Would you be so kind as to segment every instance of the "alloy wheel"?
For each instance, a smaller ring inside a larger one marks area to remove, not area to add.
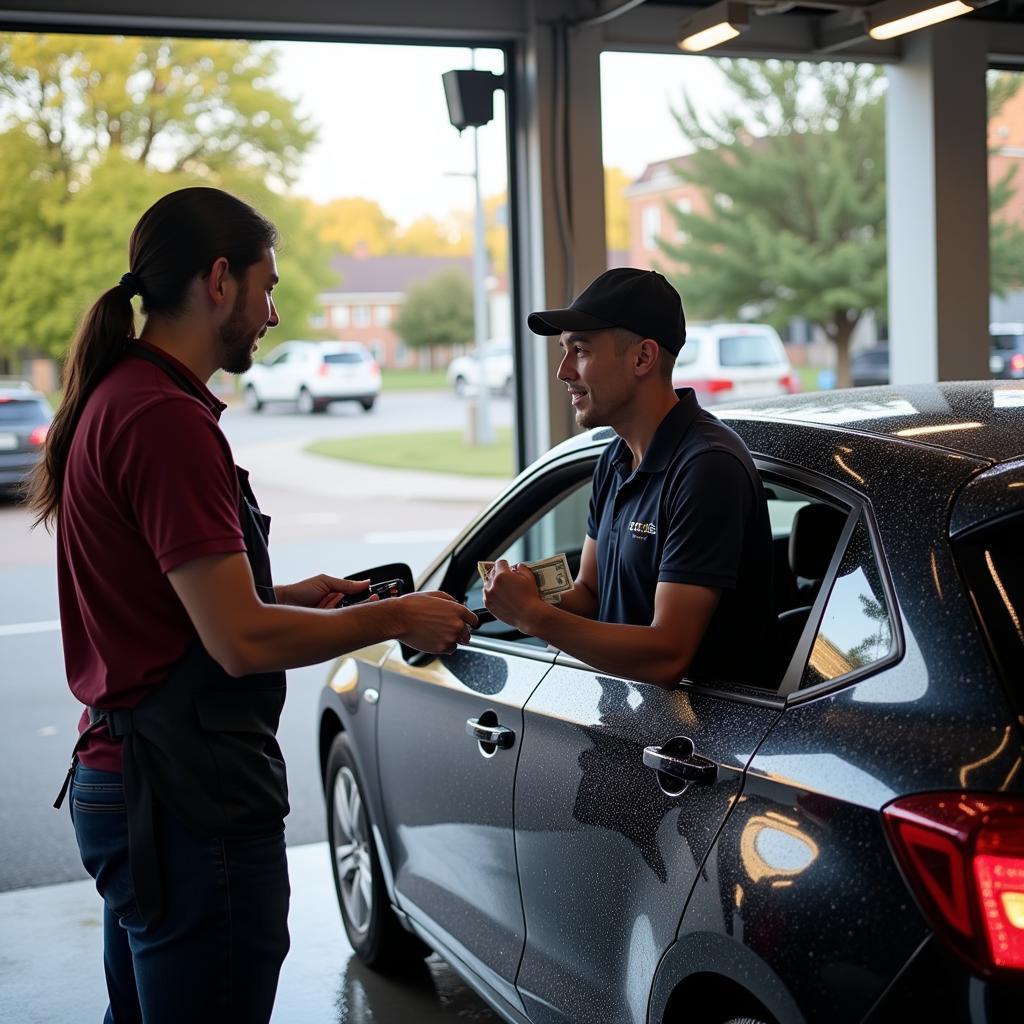
[[[348,767],[341,767],[335,778],[333,797],[334,833],[334,854],[342,900],[346,917],[353,930],[359,934],[365,934],[369,928],[373,907],[372,869],[369,846],[370,839],[366,831],[361,795],[354,776]]]

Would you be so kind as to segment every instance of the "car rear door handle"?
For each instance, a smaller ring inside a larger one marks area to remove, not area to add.
[[[710,784],[715,781],[717,774],[717,766],[714,762],[693,754],[693,743],[684,737],[677,737],[662,746],[646,746],[643,753],[643,762],[645,766],[655,771],[683,781]]]
[[[508,749],[513,746],[515,739],[515,733],[509,728],[499,725],[482,724],[478,719],[468,719],[466,723],[466,732],[479,742],[493,745],[502,749]]]

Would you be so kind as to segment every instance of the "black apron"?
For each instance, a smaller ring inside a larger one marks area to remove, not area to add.
[[[106,726],[110,735],[123,741],[123,781],[128,822],[130,865],[138,911],[148,926],[156,923],[165,909],[155,835],[154,807],[157,802],[193,832],[206,837],[256,837],[278,833],[289,810],[285,766],[276,733],[285,697],[285,672],[279,671],[233,678],[208,654],[197,636],[184,656],[172,666],[167,677],[132,709],[88,708],[90,724],[75,743],[70,770],[54,806],[61,807],[84,738],[95,728]],[[267,543],[270,519],[260,512],[245,471],[235,466],[240,492],[240,522],[258,595],[265,604],[275,603]],[[131,343],[126,354],[157,364],[178,386],[206,403],[200,390],[164,357]]]

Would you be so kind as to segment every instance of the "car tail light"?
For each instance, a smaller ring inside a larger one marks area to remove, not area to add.
[[[330,366],[326,362],[322,362],[319,366],[317,370],[317,375],[320,377],[325,377],[329,376],[330,372]]]
[[[1014,371],[1020,372],[1024,370],[1024,353],[1015,353],[1010,360],[1010,368]]]
[[[380,366],[375,360],[371,360],[369,364],[369,371],[372,376],[379,377],[381,373]]]
[[[44,444],[48,430],[48,425],[42,425],[34,428],[29,436],[29,444],[36,446],[41,446]]]
[[[796,394],[800,390],[798,378],[793,374],[788,374],[780,378],[779,384],[790,394]]]
[[[673,379],[673,388],[679,388],[690,387],[699,392],[704,392],[715,394],[732,390],[735,382],[725,379],[692,380],[680,379]]]
[[[936,932],[974,968],[984,974],[1024,971],[1024,800],[1009,797],[938,793],[900,799],[883,809],[883,816],[895,854],[924,914]]]

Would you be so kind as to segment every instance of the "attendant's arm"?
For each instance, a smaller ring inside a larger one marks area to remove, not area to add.
[[[541,600],[531,573],[523,568],[514,569],[500,559],[484,589],[485,605],[500,619],[514,626],[525,634],[535,636],[603,672],[671,688],[677,684],[690,665],[720,599],[721,590],[692,584],[659,583],[656,588],[653,620],[649,626],[609,624],[582,617],[561,606],[552,606]]]
[[[586,536],[582,552],[579,570],[574,582],[574,589],[561,597],[559,608],[570,613],[590,619],[596,618],[598,608],[598,582],[596,544],[592,537]]]
[[[208,653],[231,675],[238,676],[316,664],[368,645],[394,638],[431,653],[450,653],[458,643],[468,642],[468,629],[476,623],[476,615],[441,592],[415,594],[338,609],[323,609],[264,604],[257,595],[249,563],[243,553],[199,557],[170,571],[167,575]]]

